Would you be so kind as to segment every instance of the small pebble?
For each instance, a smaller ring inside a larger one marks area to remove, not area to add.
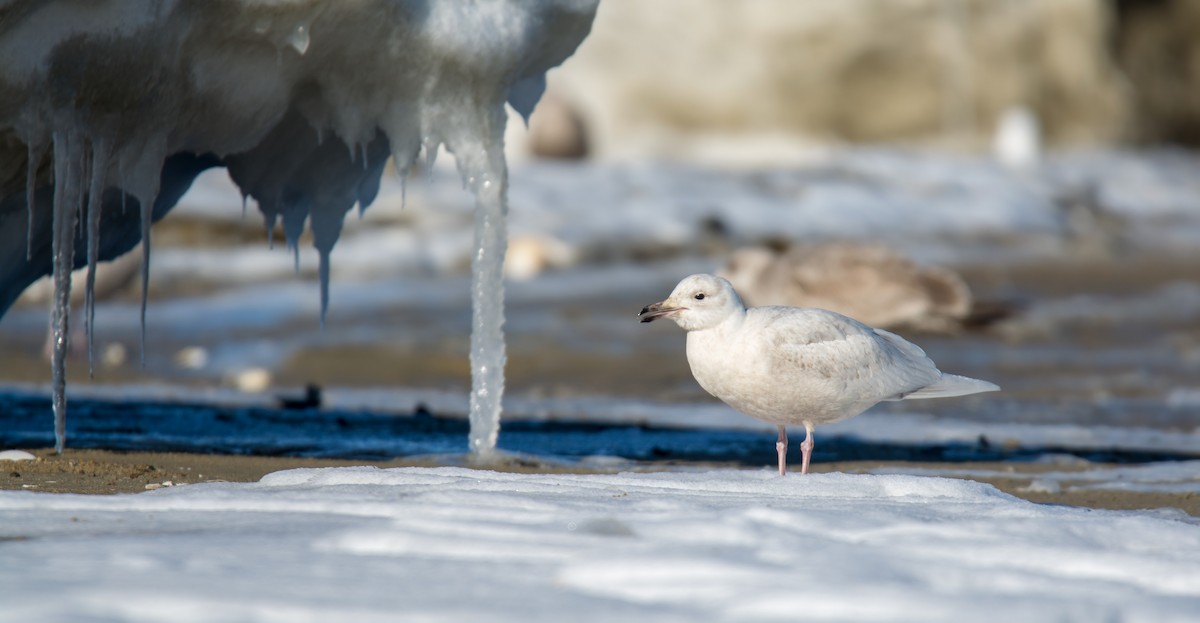
[[[1031,493],[1057,494],[1062,492],[1062,487],[1057,481],[1046,479],[1034,478],[1029,485],[1020,488],[1021,491]]]
[[[264,368],[255,367],[244,370],[234,374],[229,379],[232,384],[243,392],[254,393],[265,391],[272,384],[272,373]]]
[[[101,362],[107,367],[114,368],[119,367],[125,364],[128,358],[127,350],[123,344],[117,343],[111,343],[103,348],[101,358]]]
[[[179,367],[187,369],[196,370],[205,368],[208,364],[209,357],[208,352],[205,348],[198,346],[191,346],[182,349],[175,354],[174,361]]]

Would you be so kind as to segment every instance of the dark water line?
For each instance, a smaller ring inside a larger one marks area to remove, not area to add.
[[[191,403],[73,399],[68,432],[73,448],[127,451],[163,451],[217,454],[314,457],[377,460],[422,455],[467,453],[468,422],[464,419],[441,417],[422,409],[410,414],[328,410],[312,408],[274,408]],[[688,429],[634,425],[510,420],[502,423],[500,450],[572,462],[587,457],[608,456],[640,461],[722,462],[752,465],[774,464],[774,434],[738,430]],[[1000,447],[981,439],[976,443],[909,444],[866,441],[850,436],[821,436],[814,453],[815,461],[912,461],[931,462],[1030,461],[1046,455],[1072,455],[1095,462],[1130,463],[1198,459],[1200,454],[1104,447]],[[48,396],[22,393],[0,393],[0,448],[41,448],[53,444],[53,433],[45,424],[52,405]]]

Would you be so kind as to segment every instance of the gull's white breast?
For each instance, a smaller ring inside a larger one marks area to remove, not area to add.
[[[766,307],[750,309],[713,328],[688,333],[687,356],[694,376],[706,391],[748,415],[777,424],[795,424],[806,421],[816,424],[834,422],[856,415],[879,401],[894,398],[935,382],[942,376],[919,348],[887,332],[880,332],[839,314],[819,309]]]

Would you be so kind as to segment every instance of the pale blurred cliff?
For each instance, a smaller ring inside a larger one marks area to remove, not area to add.
[[[685,156],[740,149],[766,155],[803,146],[869,142],[932,145],[982,150],[991,144],[998,122],[1013,109],[1031,112],[1048,147],[1076,147],[1147,141],[1200,141],[1200,2],[1185,0],[603,0],[592,33],[572,59],[550,77],[549,107],[567,106],[584,134],[575,148],[600,156]],[[563,113],[555,112],[554,150],[562,152]]]

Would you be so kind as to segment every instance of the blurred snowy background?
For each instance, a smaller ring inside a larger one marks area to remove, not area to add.
[[[1005,393],[976,399],[893,406],[915,417],[993,424],[1113,426],[1112,444],[1133,428],[1194,436],[1200,410],[1200,160],[1200,8],[1190,1],[1078,0],[795,1],[604,0],[591,35],[571,60],[550,74],[550,87],[527,128],[512,115],[506,140],[511,172],[507,379],[510,414],[604,418],[625,403],[669,405],[710,402],[687,372],[681,331],[636,323],[637,309],[663,297],[684,274],[723,268],[738,249],[792,249],[783,264],[802,263],[805,249],[852,244],[890,251],[923,267],[941,267],[969,289],[952,324],[931,324],[917,299],[886,303],[917,308],[897,330],[920,343],[945,370],[998,382]],[[409,412],[420,402],[452,416],[466,411],[472,201],[446,155],[432,168],[413,171],[403,193],[396,172],[386,173],[379,199],[360,216],[351,215],[333,256],[332,306],[324,329],[318,323],[317,256],[306,235],[296,261],[276,230],[271,245],[253,201],[248,209],[222,169],[203,174],[173,212],[155,228],[145,366],[139,364],[136,253],[108,265],[97,320],[98,363],[94,381],[87,378],[82,337],[70,370],[72,392],[114,385],[154,394],[166,386],[296,395],[310,382],[324,389],[324,404]],[[44,387],[47,286],[39,284],[0,323],[0,382]],[[863,269],[818,262],[811,271],[868,270],[886,275],[897,259]],[[871,292],[850,287],[828,296],[855,302]],[[630,418],[667,418],[646,405]],[[736,426],[741,417],[730,412],[717,423]]]

